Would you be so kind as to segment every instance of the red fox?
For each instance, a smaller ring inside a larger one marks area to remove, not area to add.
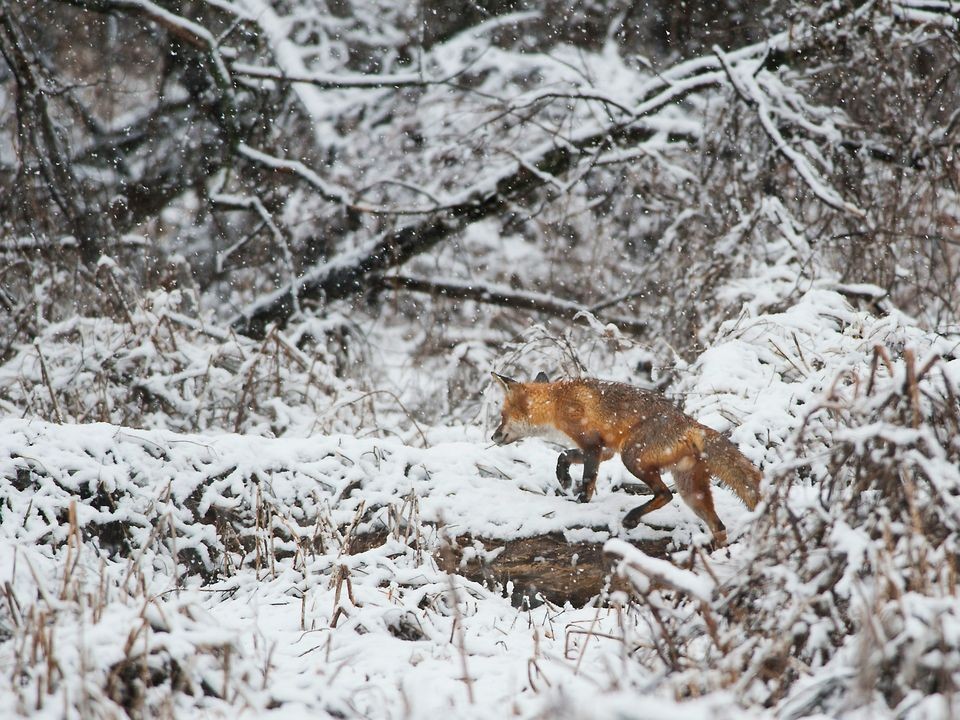
[[[660,395],[625,384],[584,378],[550,382],[543,372],[531,383],[524,383],[493,373],[506,392],[500,424],[491,439],[498,444],[507,444],[529,436],[549,437],[559,435],[577,446],[560,453],[555,474],[565,489],[571,485],[570,464],[584,464],[578,500],[587,503],[594,493],[599,464],[619,453],[626,468],[654,492],[653,498],[628,513],[622,522],[626,528],[637,527],[643,516],[667,504],[673,495],[660,476],[661,471],[670,470],[682,499],[709,527],[717,546],[726,544],[726,529],[715,511],[709,477],[715,476],[736,493],[749,509],[754,509],[759,501],[760,471],[724,436],[689,417]]]

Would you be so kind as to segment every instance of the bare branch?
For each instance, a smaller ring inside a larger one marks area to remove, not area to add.
[[[307,182],[326,200],[349,207],[353,204],[351,199],[345,190],[331,185],[325,181],[314,171],[301,162],[294,160],[281,159],[253,148],[241,143],[238,147],[238,152],[249,160],[278,172],[293,174]]]
[[[79,241],[81,257],[88,264],[95,263],[100,253],[99,246],[100,238],[105,232],[97,208],[87,207],[80,184],[74,174],[64,132],[54,123],[47,97],[51,89],[7,0],[0,0],[0,53],[13,73],[17,88],[18,133],[25,152],[31,149],[52,198],[66,217]]]
[[[863,218],[867,215],[863,210],[842,198],[836,190],[826,184],[811,165],[808,159],[788,144],[774,122],[765,96],[752,72],[745,72],[732,66],[728,58],[719,47],[714,46],[713,50],[720,61],[730,81],[731,85],[748,105],[755,109],[763,129],[773,144],[774,148],[790,162],[804,182],[817,198],[832,208]]]
[[[211,194],[211,202],[225,209],[249,211],[255,213],[269,230],[276,246],[282,253],[288,272],[293,276],[294,268],[293,257],[287,239],[276,224],[272,216],[266,208],[260,198],[255,195],[246,196],[220,193]],[[225,250],[217,254],[215,262],[217,272],[222,273],[226,262],[232,254],[240,249],[249,240],[248,236]]]
[[[235,75],[249,78],[269,80],[284,84],[303,83],[322,89],[399,89],[407,87],[424,87],[448,84],[469,70],[469,65],[454,72],[439,78],[429,78],[420,73],[388,74],[338,74],[311,72],[300,73],[273,67],[258,66],[241,63],[234,63],[230,66]]]
[[[435,281],[422,278],[396,275],[381,278],[380,283],[385,287],[435,295],[453,299],[471,300],[482,303],[523,310],[528,310],[572,321],[579,316],[594,315],[589,307],[544,293],[517,290],[503,286],[485,283],[463,283]],[[645,332],[649,325],[642,321],[621,317],[597,318],[603,322],[613,323],[622,330],[637,333]]]
[[[549,90],[517,98],[510,103],[509,110],[514,111],[530,108],[545,100],[572,100],[588,102],[596,102],[613,108],[628,116],[634,116],[634,110],[615,98],[596,91],[577,91],[565,92]]]

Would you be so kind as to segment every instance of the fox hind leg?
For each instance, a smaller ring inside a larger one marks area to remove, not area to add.
[[[683,459],[672,468],[676,488],[687,506],[699,517],[705,522],[712,533],[715,545],[720,546],[725,545],[727,540],[726,530],[724,525],[715,511],[710,482],[710,475],[705,465],[701,461],[688,457]]]
[[[634,446],[622,453],[622,459],[627,469],[649,487],[655,496],[642,505],[632,510],[624,517],[623,526],[630,530],[640,524],[643,516],[668,504],[672,497],[672,493],[660,477],[659,467],[643,463],[642,453]]]

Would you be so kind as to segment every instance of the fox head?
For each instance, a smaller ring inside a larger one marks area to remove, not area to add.
[[[538,434],[538,426],[532,422],[531,409],[530,385],[492,372],[493,377],[503,388],[505,392],[505,397],[501,415],[501,422],[491,438],[496,444],[501,445],[509,444],[528,436]],[[535,383],[545,383],[549,381],[545,373],[541,372],[536,376]]]

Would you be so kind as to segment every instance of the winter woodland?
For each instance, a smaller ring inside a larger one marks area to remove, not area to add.
[[[579,0],[0,0],[0,718],[542,718],[946,720],[960,716],[960,7],[949,0]],[[490,371],[520,378],[601,376],[661,392],[698,421],[725,433],[763,473],[761,504],[751,513],[721,484],[713,492],[731,539],[722,549],[678,497],[629,532],[620,523],[644,490],[618,459],[602,464],[596,498],[580,504],[556,482],[557,444],[535,439],[493,446],[502,394]]]

